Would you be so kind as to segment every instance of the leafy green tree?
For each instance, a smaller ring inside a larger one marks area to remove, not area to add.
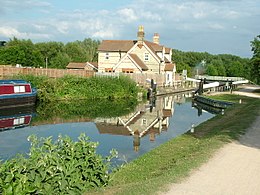
[[[226,76],[226,70],[223,64],[222,64],[218,66],[217,67],[218,75],[221,76]]]
[[[206,73],[207,75],[214,76],[218,76],[218,71],[216,67],[214,65],[210,64],[207,66]]]
[[[71,59],[68,55],[67,53],[63,53],[59,52],[56,56],[52,58],[50,62],[51,66],[50,67],[61,69],[65,69],[68,64],[71,60]]]
[[[79,41],[76,42],[70,42],[65,45],[65,51],[69,57],[70,57],[73,62],[85,62],[87,61],[86,57],[86,53],[83,47],[82,48]]]
[[[242,77],[243,77],[244,73],[244,68],[242,63],[238,61],[234,61],[231,66],[230,66],[228,70],[229,72],[229,76]]]
[[[252,73],[251,71],[252,77],[253,77],[255,82],[259,84],[260,84],[260,35],[258,35],[258,36],[254,38],[254,39],[251,43],[251,45],[252,49],[251,49],[253,53],[253,57],[251,59],[252,69]]]
[[[84,39],[81,43],[82,47],[84,48],[86,53],[86,57],[87,61],[92,62],[97,62],[98,60],[98,55],[97,51],[99,44],[100,46],[100,41],[96,40],[93,40],[89,38],[88,39]]]
[[[59,53],[64,53],[64,44],[61,42],[44,42],[40,43],[36,43],[35,45],[35,48],[40,54],[41,63],[39,64],[44,67],[46,63],[46,61],[47,59],[48,67],[52,67],[55,68],[55,64],[52,63],[53,58],[55,58],[58,54]]]

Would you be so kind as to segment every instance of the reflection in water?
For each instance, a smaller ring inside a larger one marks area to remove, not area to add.
[[[100,134],[107,134],[127,136],[133,136],[133,146],[135,152],[139,151],[140,143],[142,137],[149,135],[149,139],[152,143],[156,139],[156,135],[160,135],[163,131],[167,131],[169,126],[170,120],[174,112],[174,102],[181,104],[185,102],[186,97],[191,97],[191,94],[188,93],[186,94],[171,95],[159,97],[153,97],[149,99],[149,101],[144,104],[139,104],[134,112],[132,112],[124,116],[111,118],[98,118],[94,120],[95,123]]]
[[[205,104],[202,103],[195,100],[193,100],[192,103],[192,107],[196,108],[198,111],[198,116],[202,115],[202,112],[205,111],[206,111],[213,114],[219,114],[223,112],[223,109],[215,107]]]
[[[30,126],[11,131],[6,131],[0,132],[0,158],[7,159],[18,153],[26,153],[31,145],[27,141],[27,137],[32,134],[41,137],[47,137],[52,136],[54,140],[60,135],[68,135],[75,141],[82,132],[89,136],[91,141],[100,142],[96,152],[103,155],[108,155],[110,150],[114,148],[119,152],[119,162],[130,161],[169,140],[188,131],[193,124],[198,124],[212,117],[213,115],[204,111],[202,115],[198,116],[196,107],[191,107],[191,93],[174,95],[162,96],[141,103],[137,105],[129,101],[121,102],[108,102],[104,103],[100,102],[100,105],[96,105],[92,102],[81,104],[71,103],[73,104],[64,103],[58,104],[51,107],[45,108],[41,106],[37,108],[37,115],[33,119]],[[115,114],[117,110],[119,114]]]
[[[3,131],[12,129],[21,128],[30,125],[31,121],[32,118],[35,113],[35,107],[33,106],[21,106],[23,107],[18,107],[16,108],[12,107],[10,108],[0,109],[0,131]]]

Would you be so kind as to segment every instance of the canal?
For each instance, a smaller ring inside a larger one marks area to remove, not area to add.
[[[87,135],[91,141],[98,142],[97,153],[105,156],[108,155],[111,149],[116,149],[119,154],[117,160],[119,164],[130,161],[171,139],[189,131],[192,125],[197,125],[205,121],[215,115],[205,111],[192,103],[191,94],[187,93],[182,93],[156,97],[156,98],[139,103],[129,100],[119,101],[99,100],[88,102],[64,102],[54,103],[47,105],[38,105],[37,108],[28,108],[4,110],[0,110],[0,159],[7,160],[19,153],[28,153],[30,144],[27,140],[28,136],[33,134],[39,137],[47,137],[52,136],[54,140],[60,135],[67,135],[76,141],[79,135],[83,133]],[[7,124],[6,120],[9,120],[9,127]]]

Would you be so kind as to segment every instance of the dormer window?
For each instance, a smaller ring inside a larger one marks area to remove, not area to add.
[[[149,61],[149,53],[145,53],[144,56],[144,61]]]
[[[105,53],[105,59],[108,60],[109,58],[109,53]]]

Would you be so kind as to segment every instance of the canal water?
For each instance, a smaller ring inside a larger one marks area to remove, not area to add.
[[[118,163],[128,162],[149,151],[163,143],[184,133],[190,130],[192,125],[197,125],[205,121],[215,115],[205,111],[192,103],[191,98],[189,93],[182,93],[184,94],[170,95],[157,97],[137,104],[136,102],[128,100],[118,102],[106,100],[105,102],[100,100],[89,102],[61,102],[49,105],[40,105],[36,108],[28,108],[5,110],[0,110],[0,159],[7,160],[19,153],[28,153],[30,144],[27,140],[28,136],[33,134],[39,137],[47,137],[52,136],[54,140],[60,135],[64,136],[67,135],[76,141],[81,133],[85,134],[94,142],[98,142],[97,153],[105,156],[109,155],[110,149],[115,149],[119,152]]]

